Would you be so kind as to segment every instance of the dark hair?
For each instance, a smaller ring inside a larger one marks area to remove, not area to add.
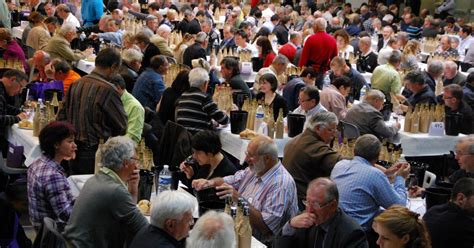
[[[154,3],[150,3],[148,6],[148,8],[150,8],[154,10],[159,10],[160,8],[159,4],[157,3],[159,2],[152,2]]]
[[[468,25],[463,25],[461,28],[462,32],[467,33],[469,35],[471,35],[472,31],[472,27]]]
[[[300,77],[307,77],[309,75],[312,77],[310,78],[314,78],[318,75],[316,71],[311,67],[305,67],[302,72],[301,71]]]
[[[199,10],[198,12],[197,10],[196,16],[205,16],[205,12],[203,10]]]
[[[257,33],[256,33],[254,38],[252,42],[253,44],[259,37],[264,36],[262,37],[267,37],[271,34],[270,33],[269,29],[265,27],[261,27]]]
[[[60,122],[56,121],[50,123],[44,127],[41,131],[39,135],[39,139],[40,147],[42,151],[46,156],[50,158],[54,158],[55,154],[55,145],[59,143],[65,139],[75,135],[76,132],[74,128],[71,123],[65,122]]]
[[[126,84],[124,78],[119,74],[114,75],[110,80],[110,83],[116,86],[120,89],[124,89],[126,88]]]
[[[71,66],[65,61],[61,59],[56,59],[52,62],[55,71],[63,73],[67,73],[71,70]]]
[[[284,25],[286,25],[290,20],[290,16],[282,16],[284,17],[280,19],[280,23]]]
[[[43,22],[45,18],[43,15],[38,12],[32,12],[28,17],[28,21],[29,21],[35,24],[38,23]]]
[[[460,179],[455,183],[453,187],[451,196],[451,200],[455,200],[457,195],[457,194],[461,193],[468,197],[472,196],[474,193],[474,178],[464,178]]]
[[[144,32],[140,32],[138,33],[134,36],[134,40],[137,42],[143,42],[145,44],[149,44],[150,42],[150,37],[146,34]]]
[[[231,57],[227,57],[223,58],[220,64],[226,68],[227,69],[231,69],[232,71],[232,76],[234,76],[240,74],[240,70],[238,61],[235,58]]]
[[[258,19],[260,19],[262,17],[262,13],[261,10],[257,9],[254,14],[254,16]]]
[[[338,36],[341,36],[344,40],[347,45],[349,45],[350,39],[350,37],[347,31],[343,29],[340,29],[338,30],[333,33],[333,36],[336,40]]]
[[[248,35],[247,34],[244,30],[240,29],[235,33],[235,35],[239,35],[240,36],[244,39],[246,40],[248,39]]]
[[[28,76],[23,72],[19,70],[13,69],[6,71],[3,75],[3,77],[8,78],[17,77],[15,78],[19,81],[28,81]]]
[[[404,80],[414,84],[419,84],[421,85],[425,84],[425,78],[422,73],[421,71],[417,70],[416,71],[412,71],[406,74]]]
[[[222,147],[222,146],[219,135],[214,131],[206,130],[202,130],[204,131],[200,131],[193,136],[191,140],[192,147],[193,149],[198,151],[202,151],[206,153],[210,153],[214,155],[220,152]]]
[[[248,27],[251,27],[251,24],[249,22],[245,21],[244,21],[240,23],[239,29],[243,29],[242,30]]]
[[[452,95],[455,98],[460,101],[463,99],[463,90],[461,86],[457,84],[452,84],[445,86],[444,89],[445,90],[449,91]]]
[[[359,33],[359,38],[366,37],[370,37],[370,35],[367,31],[363,31]]]
[[[474,71],[473,71],[469,73],[467,77],[466,82],[468,84],[474,85]]]
[[[270,21],[274,22],[272,21],[278,21],[279,20],[279,16],[277,14],[273,14],[275,15],[271,16]]]
[[[186,91],[190,88],[189,77],[189,70],[187,69],[182,69],[176,76],[176,77],[172,83],[171,88],[172,88],[177,91],[177,92],[182,93]]]
[[[353,83],[347,76],[340,76],[342,77],[338,77],[334,79],[333,78],[332,85],[334,85],[338,90],[342,85],[344,88],[351,87],[352,87]]]
[[[44,21],[45,24],[51,24],[49,23],[57,24],[59,23],[58,19],[54,16],[49,16],[51,17],[47,17]]]
[[[111,68],[114,66],[120,67],[122,61],[120,53],[117,49],[113,48],[108,48],[101,50],[98,54],[95,60],[95,63],[96,67],[107,68]]]
[[[156,55],[152,57],[150,61],[150,67],[155,70],[160,68],[160,66],[161,66],[167,62],[167,60],[165,56],[161,55]]]
[[[319,90],[314,86],[307,86],[305,87],[304,87],[299,91],[305,93],[308,97],[310,99],[315,99],[317,104],[318,103],[320,102],[320,97]]]
[[[271,84],[271,91],[274,92],[275,92],[278,86],[278,81],[276,77],[273,73],[267,73],[263,75],[259,78],[260,83],[261,82],[266,81]]]
[[[273,48],[271,43],[268,38],[269,37],[262,36],[257,39],[256,45],[261,47],[262,53],[262,58],[265,59],[265,57],[269,54],[273,52]]]

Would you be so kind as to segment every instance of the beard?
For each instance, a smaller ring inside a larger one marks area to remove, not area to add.
[[[259,158],[253,165],[249,167],[251,171],[252,171],[256,174],[258,174],[264,171],[265,169],[265,165],[263,160],[263,156],[262,158]]]

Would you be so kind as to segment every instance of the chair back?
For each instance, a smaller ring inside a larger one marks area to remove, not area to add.
[[[349,139],[356,139],[360,136],[360,132],[357,126],[353,124],[342,121],[340,121],[342,128],[343,137]]]
[[[41,236],[41,240],[40,247],[43,248],[66,248],[66,241],[65,239],[58,228],[56,222],[52,219],[48,217],[45,217],[43,221],[43,228]]]

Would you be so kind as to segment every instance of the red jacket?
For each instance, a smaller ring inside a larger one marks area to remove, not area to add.
[[[326,72],[329,68],[330,63],[332,59],[338,55],[336,40],[330,35],[325,32],[318,32],[310,36],[306,41],[304,45],[300,60],[298,64],[299,67],[307,66],[311,65],[315,70],[322,73]]]
[[[293,63],[297,50],[295,46],[289,42],[288,43],[284,45],[279,49],[278,53],[284,55],[289,59],[290,63]]]
[[[275,53],[271,52],[267,54],[264,59],[263,66],[264,67],[268,67],[272,64],[273,60],[276,56]]]

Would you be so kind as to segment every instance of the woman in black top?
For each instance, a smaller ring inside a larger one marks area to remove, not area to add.
[[[237,170],[236,166],[221,152],[221,147],[222,147],[219,136],[215,131],[204,130],[197,133],[193,136],[191,142],[193,153],[192,157],[193,161],[186,161],[180,164],[180,168],[186,176],[184,184],[191,188],[191,181],[197,179],[210,179],[218,177],[223,177],[234,174]]]
[[[275,92],[278,86],[278,81],[275,75],[270,73],[267,73],[260,77],[259,81],[260,87],[260,93],[257,94],[257,100],[262,106],[264,105],[273,108],[274,120],[276,121],[278,117],[280,109],[283,109],[283,115],[285,118],[288,113],[288,108],[286,100],[280,95]]]
[[[189,80],[188,75],[190,70],[184,69],[178,73],[170,88],[165,89],[162,95],[160,102],[158,103],[156,111],[157,111],[162,122],[164,125],[169,120],[175,122],[175,105],[177,100],[181,95],[182,93],[190,88]]]

